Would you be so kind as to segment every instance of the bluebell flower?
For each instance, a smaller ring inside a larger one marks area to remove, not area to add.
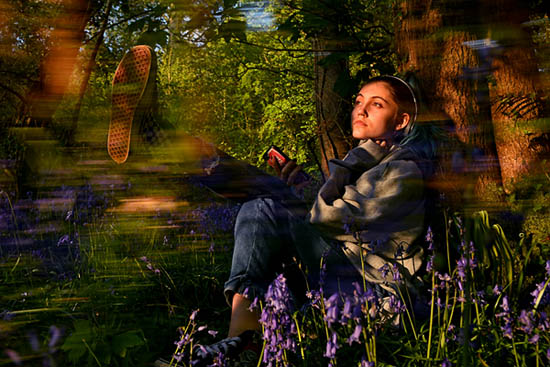
[[[327,300],[325,300],[326,315],[324,319],[327,323],[328,327],[329,327],[333,326],[331,325],[337,322],[339,317],[339,294],[337,293],[332,294]]]
[[[541,282],[536,285],[536,289],[530,293],[533,297],[532,304],[535,305],[537,301],[537,300],[540,296],[540,298],[539,306],[544,306],[548,304],[550,304],[550,292],[546,286],[545,288],[545,281]],[[541,294],[541,292],[545,292]]]
[[[348,339],[348,342],[350,346],[354,342],[361,343],[360,341],[361,331],[362,333],[362,328],[361,324],[357,324],[353,332]]]
[[[16,351],[9,349],[5,349],[4,351],[5,353],[15,365],[19,366],[22,365],[22,360],[18,353]]]
[[[393,281],[399,284],[402,281],[400,272],[397,264],[395,262],[392,267],[392,277]]]
[[[375,363],[367,360],[364,356],[361,361],[361,365],[359,366],[364,367],[374,367],[375,365]]]
[[[342,308],[340,323],[344,325],[347,324],[348,320],[352,318],[353,316],[353,311],[352,298],[348,297],[346,297],[344,302],[343,309]]]
[[[526,310],[522,310],[518,319],[520,326],[519,328],[527,334],[530,335],[532,332],[534,327],[532,318],[533,316],[532,312],[527,312]]]
[[[441,367],[452,367],[452,363],[446,358],[444,358],[442,362]]]
[[[428,250],[433,251],[434,249],[433,237],[433,233],[430,225],[427,230],[427,233],[425,239],[427,243],[428,241]]]
[[[329,339],[327,340],[326,349],[324,356],[328,358],[332,359],[336,357],[336,352],[339,346],[338,345],[337,340],[337,336],[336,332],[333,331]]]
[[[513,332],[512,325],[513,319],[510,312],[510,309],[508,301],[508,297],[505,295],[502,299],[501,308],[504,311],[495,315],[498,318],[502,318],[504,322],[504,325],[500,327],[502,331],[504,336],[510,338],[511,340],[513,336]]]
[[[395,313],[402,313],[406,311],[406,308],[404,304],[399,297],[396,297],[396,296],[392,294],[389,298],[389,306],[390,312]]]
[[[386,279],[387,276],[390,270],[389,264],[386,263],[381,267],[378,269],[381,274],[382,278]]]
[[[265,346],[263,360],[269,367],[287,363],[283,359],[284,351],[295,351],[296,347],[295,337],[297,334],[296,326],[292,317],[292,311],[293,307],[289,290],[286,284],[286,278],[281,274],[270,284],[265,296],[265,305],[262,310],[259,322],[263,325],[264,332],[262,337],[265,341]]]
[[[547,316],[546,312],[542,311],[541,311],[539,315],[539,321],[538,319],[537,329],[544,332],[545,331],[550,330],[550,321],[548,317]]]
[[[540,338],[539,334],[533,334],[528,340],[529,343],[533,344],[537,344]]]
[[[428,259],[428,262],[426,264],[426,272],[428,273],[432,272],[433,268],[433,266],[435,255],[431,255]]]
[[[55,326],[56,325],[51,325],[49,330],[50,336],[50,340],[48,344],[49,352],[53,354],[56,350],[56,346],[60,340],[62,336],[62,330]]]

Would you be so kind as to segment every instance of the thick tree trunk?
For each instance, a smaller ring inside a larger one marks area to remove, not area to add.
[[[468,70],[479,63],[476,52],[466,44],[477,37],[463,30],[477,15],[462,9],[470,9],[466,1],[461,1],[462,6],[448,7],[444,2],[435,7],[432,1],[424,0],[408,0],[400,3],[400,12],[403,18],[396,21],[396,41],[398,53],[403,60],[401,71],[413,71],[420,81],[426,100],[427,113],[420,117],[419,123],[440,124],[442,119],[451,119],[454,126],[454,136],[463,146],[463,154],[453,146],[443,159],[450,162],[452,156],[456,157],[468,153],[457,161],[465,161],[462,165],[449,166],[441,177],[436,178],[434,184],[453,199],[462,201],[465,195],[473,195],[474,202],[485,207],[501,201],[498,191],[501,181],[494,143],[487,98],[483,97],[486,90],[486,78],[477,74],[469,75]]]
[[[100,29],[98,32],[97,38],[85,69],[84,70],[83,76],[79,90],[79,93],[77,97],[77,101],[74,108],[71,124],[68,133],[68,141],[69,145],[73,143],[75,133],[76,133],[82,102],[90,80],[91,74],[95,66],[97,56],[100,47],[103,43],[105,31],[106,31],[112,6],[112,1],[108,0],[105,6],[106,9],[103,21]]]
[[[498,56],[494,58],[493,67],[494,82],[490,86],[491,108],[495,133],[495,138],[502,175],[504,188],[507,193],[513,192],[517,182],[529,174],[534,174],[539,168],[539,163],[549,152],[549,141],[544,138],[545,132],[540,130],[532,123],[543,116],[544,110],[538,87],[538,68],[534,54],[534,50],[529,37],[522,28],[521,24],[529,19],[527,12],[520,4],[513,0],[483,0],[484,9],[493,9],[487,15],[487,19],[490,24],[491,32],[503,48]]]
[[[336,83],[343,73],[349,73],[348,65],[345,60],[342,60],[322,66],[318,64],[330,53],[317,52],[315,59],[315,89],[316,115],[318,123],[318,132],[321,155],[321,165],[325,176],[328,176],[328,161],[333,158],[342,158],[352,146],[351,134],[349,121],[350,117],[350,104],[348,100],[337,93],[334,89]],[[323,39],[317,38],[314,42],[313,48],[317,50],[328,49],[337,49],[334,44],[329,45],[327,41]]]
[[[40,81],[29,93],[28,99],[31,105],[29,111],[31,123],[38,126],[51,126],[51,119],[66,91],[76,64],[77,56],[85,36],[84,29],[90,18],[93,0],[65,0],[61,2],[64,7],[64,11],[55,22],[55,27],[50,36],[54,43],[53,47],[49,50],[46,56],[41,62]]]

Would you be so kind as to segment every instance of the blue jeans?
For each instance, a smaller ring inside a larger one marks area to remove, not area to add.
[[[321,257],[326,265],[323,289],[326,296],[339,290],[350,292],[354,281],[361,282],[361,276],[344,254],[339,244],[324,239],[315,227],[304,220],[303,213],[283,204],[272,198],[257,198],[243,204],[236,218],[235,233],[235,243],[230,276],[225,285],[224,293],[229,306],[235,293],[244,294],[247,289],[247,295],[251,300],[264,295],[269,285],[277,275],[283,273],[287,279],[287,283],[297,301],[303,302],[306,290],[306,279],[311,290],[319,287]],[[304,265],[308,272],[303,273]]]

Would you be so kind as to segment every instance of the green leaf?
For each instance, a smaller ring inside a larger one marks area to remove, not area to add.
[[[246,21],[232,19],[220,25],[219,32],[220,36],[224,38],[228,42],[233,38],[244,40],[247,38],[245,33],[247,25]]]
[[[158,31],[147,31],[142,34],[136,43],[141,44],[148,45],[154,48],[157,44],[162,47],[167,45],[168,41],[168,33],[163,30]]]
[[[114,336],[112,340],[112,347],[114,352],[122,357],[125,357],[128,348],[142,345],[145,343],[142,337],[138,333],[138,331],[129,331],[122,334]]]
[[[129,24],[127,29],[128,29],[129,32],[135,32],[143,30],[143,29],[148,21],[148,19],[146,18],[141,18]]]

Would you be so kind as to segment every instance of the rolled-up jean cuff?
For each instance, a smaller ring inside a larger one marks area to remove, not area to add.
[[[231,308],[232,304],[232,300],[233,296],[237,293],[244,296],[252,301],[257,297],[261,299],[265,294],[266,290],[262,286],[255,284],[248,279],[244,276],[238,276],[230,279],[224,284],[224,295],[227,303]]]

